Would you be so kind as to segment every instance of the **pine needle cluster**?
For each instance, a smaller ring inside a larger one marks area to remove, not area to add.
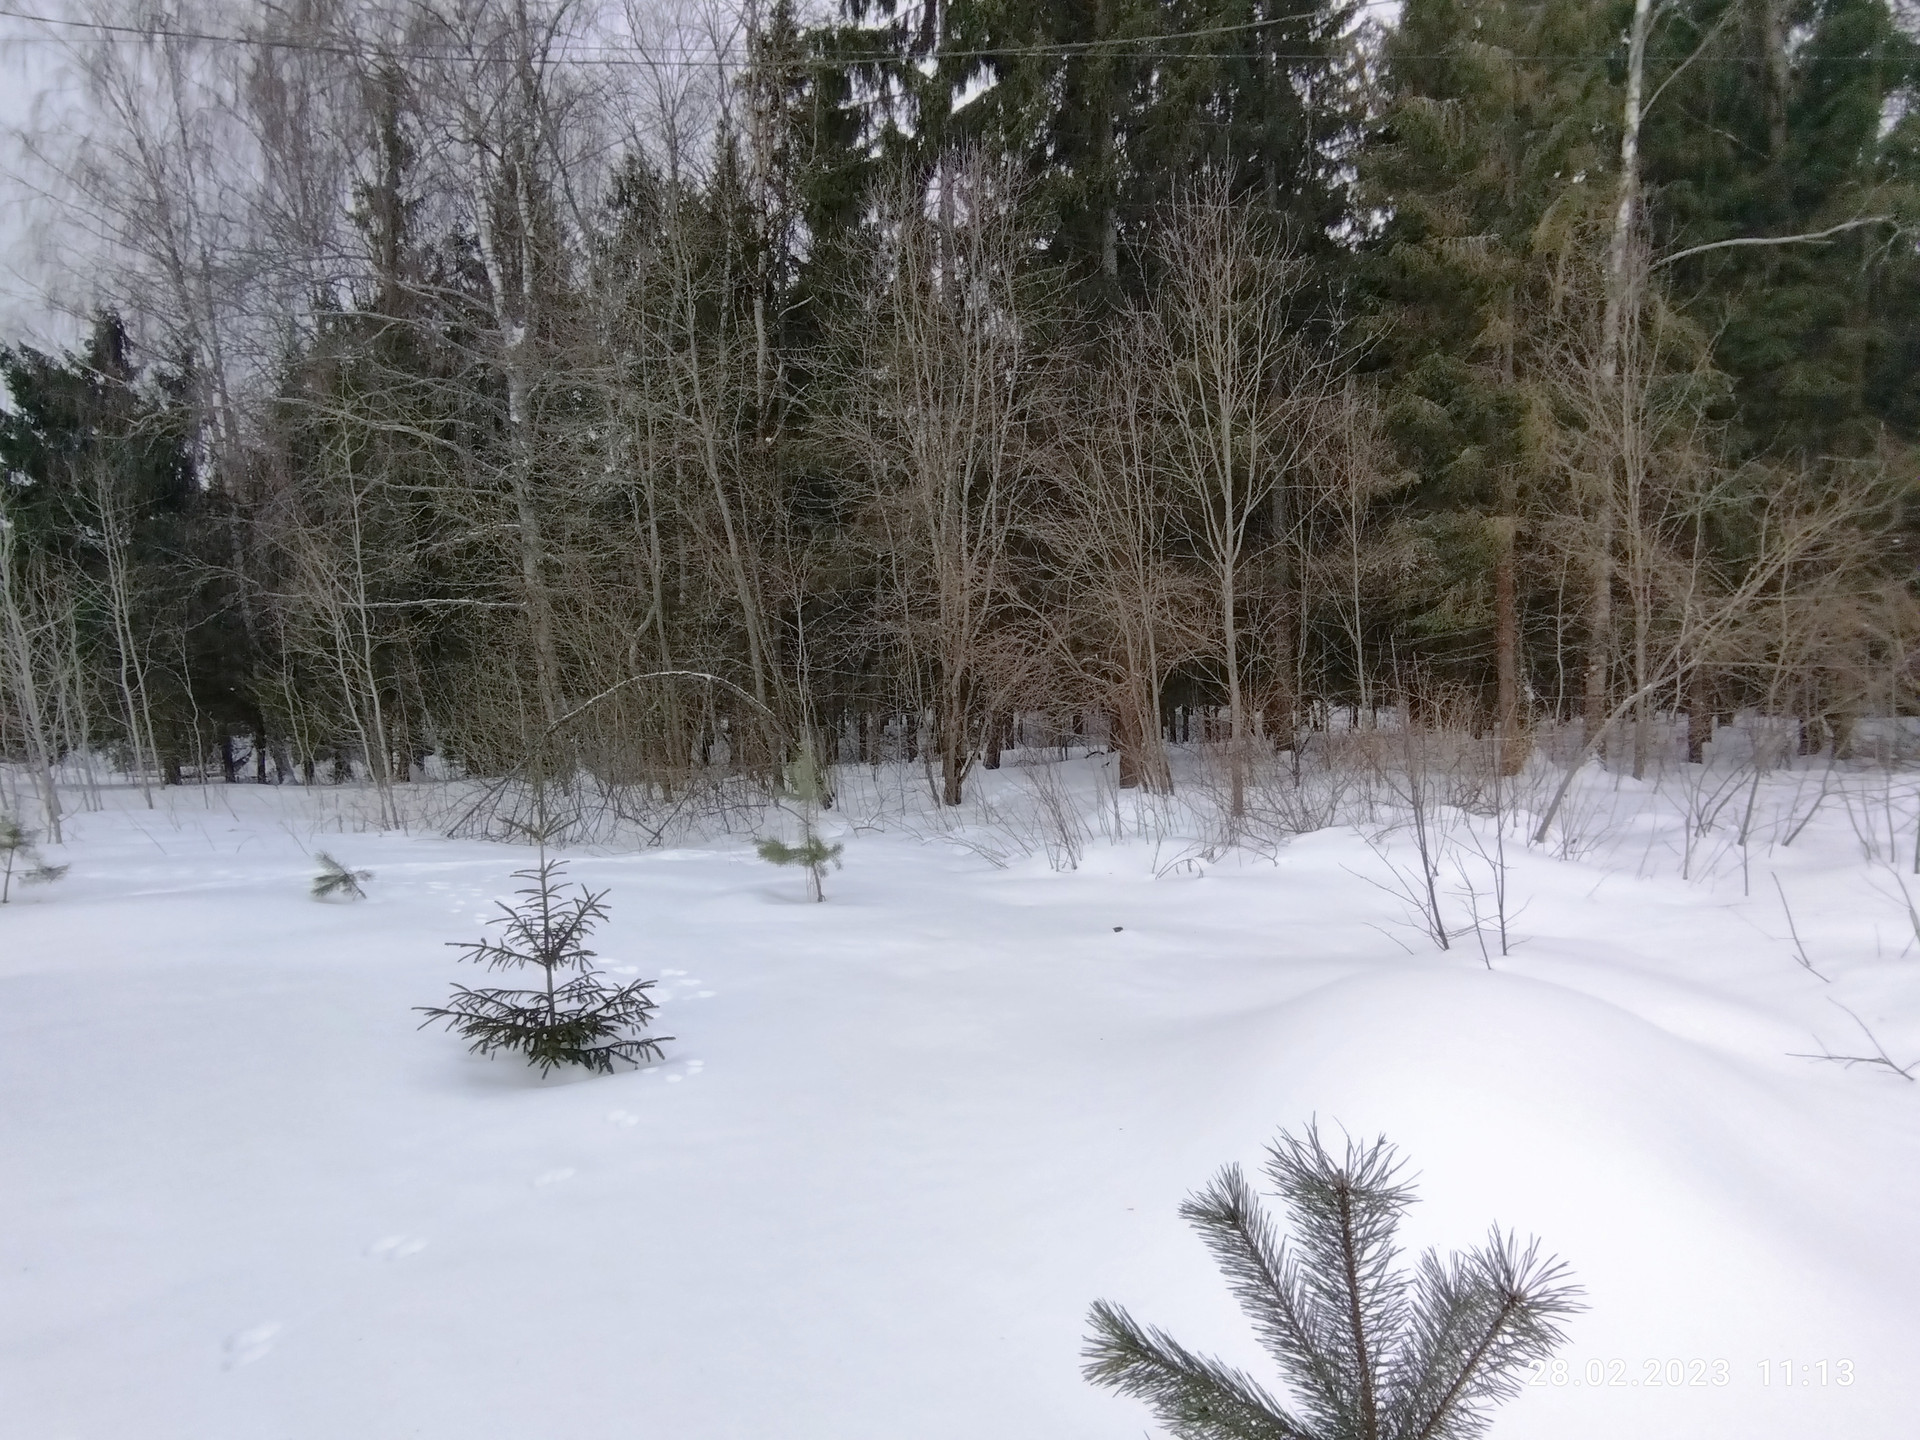
[[[828,844],[817,835],[809,831],[798,845],[789,845],[775,838],[762,838],[756,842],[756,850],[760,857],[770,863],[783,866],[798,865],[821,871],[830,864],[837,864],[844,848],[842,844]]]
[[[0,818],[0,903],[8,903],[12,886],[16,883],[26,884],[49,883],[65,875],[68,866],[47,864],[36,847],[37,835],[10,818]]]
[[[325,900],[338,896],[351,900],[365,899],[365,892],[361,882],[373,879],[373,871],[350,869],[326,852],[317,852],[315,857],[322,867],[312,882],[311,893],[314,899]]]
[[[796,801],[801,807],[802,838],[796,846],[771,837],[756,840],[756,850],[760,858],[774,865],[803,867],[808,875],[810,895],[817,902],[824,901],[824,877],[828,867],[838,868],[844,847],[841,843],[828,844],[816,832],[818,810],[830,802],[831,793],[808,744],[786,768],[784,793],[786,798]]]
[[[543,984],[535,989],[457,987],[445,1007],[418,1007],[429,1023],[442,1022],[480,1055],[503,1051],[521,1054],[543,1074],[562,1066],[578,1066],[597,1073],[611,1073],[617,1063],[637,1064],[660,1056],[662,1042],[674,1038],[642,1036],[656,1004],[648,994],[652,980],[610,987],[590,965],[596,954],[584,944],[598,923],[608,918],[604,891],[595,893],[581,886],[575,896],[562,895],[563,862],[543,857],[535,868],[515,873],[526,882],[517,905],[500,904],[499,937],[454,943],[464,958],[493,970],[530,966],[539,970]]]
[[[1525,1371],[1563,1343],[1560,1321],[1582,1308],[1564,1265],[1494,1227],[1483,1247],[1445,1258],[1427,1251],[1410,1273],[1398,1266],[1393,1234],[1414,1197],[1394,1148],[1382,1138],[1365,1145],[1351,1142],[1337,1160],[1310,1127],[1302,1139],[1284,1133],[1270,1149],[1266,1175],[1291,1216],[1293,1237],[1284,1240],[1239,1167],[1230,1165],[1180,1211],[1199,1232],[1299,1404],[1288,1410],[1249,1375],[1187,1350],[1163,1331],[1142,1324],[1104,1300],[1093,1307],[1085,1373],[1091,1382],[1144,1401],[1178,1440],[1467,1440],[1484,1432],[1495,1406],[1518,1390]]]

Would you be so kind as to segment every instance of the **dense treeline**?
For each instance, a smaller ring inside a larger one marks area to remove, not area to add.
[[[120,7],[72,44],[88,122],[30,147],[64,219],[107,243],[90,340],[65,357],[7,349],[0,435],[0,741],[58,820],[53,768],[69,751],[110,749],[144,785],[210,769],[286,781],[364,776],[383,797],[431,756],[473,775],[589,776],[607,795],[674,796],[721,775],[771,776],[803,744],[839,759],[924,758],[949,804],[1033,715],[1106,736],[1128,785],[1167,788],[1169,739],[1216,741],[1227,763],[1382,707],[1499,736],[1510,769],[1541,722],[1575,720],[1639,771],[1660,713],[1686,712],[1696,758],[1714,714],[1757,705],[1844,753],[1853,716],[1909,710],[1919,629],[1904,513],[1920,411],[1920,116],[1909,115],[1920,55],[1885,0],[1406,0],[1390,29],[1347,0],[852,0],[838,17],[805,18],[786,0],[698,23],[635,11],[614,31],[567,6],[512,0],[313,1],[187,21]]]

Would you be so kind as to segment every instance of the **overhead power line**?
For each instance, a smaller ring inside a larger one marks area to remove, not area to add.
[[[1139,36],[1113,36],[1094,40],[947,49],[918,56],[891,49],[834,56],[810,54],[783,59],[781,63],[801,68],[831,70],[900,61],[1013,59],[1027,56],[1069,58],[1105,51],[1122,51],[1137,59],[1233,60],[1251,58],[1323,63],[1331,58],[1323,51],[1140,49],[1257,30],[1315,18],[1319,12],[1304,12],[1235,24]],[[200,31],[165,25],[146,26],[52,16],[0,9],[0,18],[81,31],[101,41],[161,40],[355,57],[380,53],[398,58],[484,64],[500,58],[451,48],[414,45],[385,49],[376,44],[355,44],[314,38]],[[631,46],[605,44],[564,46],[543,53],[544,60],[590,65],[633,66],[703,62],[717,58],[718,51],[680,47],[651,48],[637,43]],[[1604,60],[1615,51],[1525,54],[1476,45],[1474,58],[1539,63]],[[1463,51],[1397,55],[1402,60],[1469,59]],[[1397,5],[1398,0],[1364,0],[1359,11]],[[12,41],[55,40],[55,36],[11,36]]]

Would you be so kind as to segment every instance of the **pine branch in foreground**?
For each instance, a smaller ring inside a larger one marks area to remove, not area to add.
[[[608,917],[604,894],[581,889],[571,897],[561,895],[562,862],[543,857],[536,868],[515,873],[530,883],[519,891],[520,904],[500,906],[500,938],[455,943],[465,959],[495,969],[530,966],[541,972],[542,986],[534,989],[456,987],[447,1006],[418,1008],[427,1018],[422,1025],[439,1022],[468,1042],[471,1051],[484,1055],[504,1051],[522,1055],[543,1073],[567,1065],[610,1074],[618,1063],[637,1064],[660,1057],[665,1037],[642,1036],[655,1008],[651,980],[610,987],[590,965],[595,953],[584,945],[596,925]]]
[[[1292,1419],[1251,1378],[1216,1361],[1193,1355],[1161,1330],[1140,1326],[1124,1310],[1103,1301],[1094,1304],[1090,1317],[1095,1333],[1088,1343],[1086,1375],[1093,1382],[1148,1403],[1172,1434],[1183,1440],[1311,1440],[1311,1433]]]
[[[1414,1196],[1396,1151],[1383,1137],[1332,1156],[1311,1126],[1301,1138],[1284,1133],[1270,1149],[1267,1174],[1290,1217],[1292,1238],[1283,1240],[1238,1167],[1228,1167],[1180,1212],[1199,1230],[1260,1340],[1303,1405],[1304,1419],[1296,1420],[1246,1375],[1186,1350],[1164,1332],[1137,1324],[1125,1311],[1103,1300],[1093,1307],[1084,1374],[1091,1382],[1146,1402],[1169,1433],[1181,1440],[1471,1440],[1486,1430],[1494,1406],[1517,1391],[1522,1373],[1564,1343],[1561,1321],[1582,1308],[1565,1266],[1494,1228],[1486,1245],[1461,1255],[1424,1254],[1411,1277],[1395,1266],[1394,1231]]]

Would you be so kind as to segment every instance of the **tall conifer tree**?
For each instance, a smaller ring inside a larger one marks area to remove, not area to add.
[[[1390,428],[1401,455],[1420,479],[1409,532],[1426,573],[1398,620],[1425,649],[1445,678],[1490,690],[1491,712],[1510,731],[1521,721],[1523,606],[1519,574],[1530,494],[1543,477],[1543,405],[1529,348],[1551,288],[1555,255],[1578,236],[1605,202],[1612,93],[1606,63],[1613,43],[1612,8],[1575,0],[1409,0],[1386,46],[1382,114],[1360,161],[1365,200],[1384,221],[1371,243],[1365,281],[1377,365],[1388,392]]]

